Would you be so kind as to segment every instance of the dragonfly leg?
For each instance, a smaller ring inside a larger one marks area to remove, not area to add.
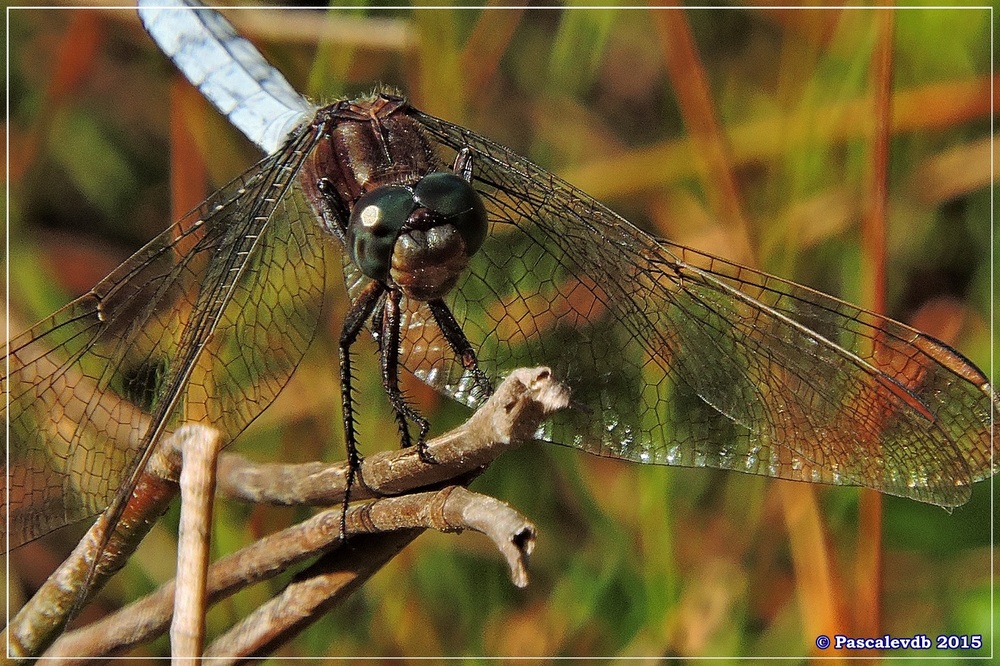
[[[373,310],[369,324],[369,329],[381,356],[383,350],[383,325],[386,305],[385,301],[389,291],[387,288],[380,297]]]
[[[479,366],[475,351],[461,327],[455,319],[450,309],[442,299],[435,299],[427,303],[437,324],[452,350],[460,360],[464,368],[472,373],[475,381],[476,387],[480,393],[479,399],[484,400],[494,393],[491,381]]]
[[[429,422],[406,403],[405,397],[399,387],[398,377],[401,315],[401,292],[397,289],[390,289],[385,297],[380,339],[383,385],[394,412],[401,436],[401,443],[404,448],[412,445],[407,422],[411,421],[419,427],[417,443],[420,458],[426,462],[434,462],[427,452],[425,446],[426,436],[429,430]]]
[[[363,289],[346,314],[339,343],[341,392],[343,417],[348,465],[348,473],[341,520],[341,538],[346,539],[346,513],[353,485],[359,473],[361,462],[361,457],[357,449],[352,390],[352,378],[350,348],[356,340],[365,323],[371,315],[386,288],[384,284],[374,281]]]
[[[340,198],[332,181],[325,177],[319,179],[316,183],[317,190],[321,193],[323,201],[329,209],[324,212],[323,218],[333,217],[333,220],[328,220],[326,225],[343,243],[346,234],[350,213]]]

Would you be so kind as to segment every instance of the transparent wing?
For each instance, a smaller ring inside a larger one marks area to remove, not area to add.
[[[649,236],[556,176],[470,131],[415,111],[415,116],[450,154],[467,147],[473,151],[475,185],[487,200],[492,233],[448,303],[479,353],[480,365],[494,378],[520,365],[549,364],[586,408],[559,416],[545,437],[601,455],[646,463],[715,467],[787,479],[861,486],[944,506],[960,505],[969,498],[971,483],[992,475],[990,424],[997,399],[983,374],[951,348],[904,325],[795,284]],[[412,306],[405,333],[405,365],[436,388],[474,405],[471,380],[452,356],[425,309]]]
[[[188,420],[215,425],[231,440],[270,403],[284,385],[312,340],[321,308],[324,289],[324,247],[328,241],[322,239],[295,180],[302,159],[315,140],[314,133],[304,133],[281,152],[263,162],[214,195],[197,210],[161,234],[86,294],[11,341],[4,390],[9,392],[10,458],[5,477],[10,486],[9,529],[11,547],[103,510],[117,493],[130,494],[137,473],[160,437]]]
[[[213,9],[208,9],[195,0],[139,0],[138,13],[148,33],[191,83],[236,127],[267,154],[277,151],[284,143],[289,133],[314,115],[316,108],[301,96],[274,67],[269,64],[250,42],[236,33],[231,24]]]

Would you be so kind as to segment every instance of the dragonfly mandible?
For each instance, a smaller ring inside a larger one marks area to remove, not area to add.
[[[553,174],[472,131],[424,113],[389,92],[319,108],[306,100],[214,11],[181,1],[151,3],[139,11],[149,32],[189,79],[268,156],[164,232],[84,295],[10,341],[6,382],[10,431],[8,531],[12,547],[97,512],[128,493],[157,441],[186,420],[204,420],[234,438],[273,401],[291,376],[316,333],[327,285],[323,267],[331,254],[342,257],[351,304],[342,341],[341,374],[348,456],[357,464],[351,415],[350,345],[367,328],[380,346],[383,378],[404,441],[419,443],[429,425],[397,389],[400,368],[468,406],[478,405],[498,378],[513,367],[544,364],[571,387],[578,408],[555,417],[539,438],[601,455],[643,463],[718,468],[792,480],[858,486],[951,508],[968,500],[972,484],[996,473],[990,431],[997,398],[983,373],[953,348],[906,325],[797,284],[652,236]],[[391,251],[368,261],[366,243]]]

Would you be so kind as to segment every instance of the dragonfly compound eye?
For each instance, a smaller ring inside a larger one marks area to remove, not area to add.
[[[476,253],[484,241],[487,231],[487,218],[485,208],[478,192],[464,179],[454,174],[445,172],[436,172],[423,177],[414,190],[414,199],[421,205],[441,218],[442,222],[453,225],[464,239],[466,252],[470,256]]]
[[[347,245],[352,259],[365,276],[383,282],[388,281],[393,248],[401,230],[417,206],[412,191],[404,186],[392,185],[377,188],[359,198],[352,210],[347,231]]]

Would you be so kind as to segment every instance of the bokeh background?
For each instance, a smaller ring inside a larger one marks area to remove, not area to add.
[[[396,86],[419,108],[487,135],[541,164],[657,235],[741,261],[868,306],[880,303],[888,314],[944,339],[988,371],[991,359],[991,12],[987,9],[797,10],[735,5],[714,9],[352,9],[230,13],[231,18],[300,89],[319,102],[369,92],[379,83]],[[537,523],[540,533],[526,591],[513,588],[499,557],[481,536],[424,534],[343,605],[278,653],[289,656],[788,656],[831,655],[814,647],[816,635],[983,635],[982,650],[927,651],[925,657],[991,655],[991,483],[979,483],[969,504],[952,512],[893,498],[872,499],[856,489],[805,486],[710,470],[650,468],[600,459],[560,447],[533,445],[502,457],[473,487],[512,504]],[[174,71],[141,29],[133,11],[67,7],[10,12],[8,199],[10,328],[13,334],[86,290],[151,237],[260,157]],[[343,458],[335,343],[345,296],[337,293],[324,331],[285,393],[232,447],[257,459],[286,461]],[[176,512],[171,512],[86,615],[90,619],[137,598],[172,576]],[[70,549],[81,529],[72,526],[9,554],[10,607],[16,609]],[[225,554],[289,523],[300,513],[222,502],[218,505],[213,552]],[[367,452],[398,442],[372,354],[361,352],[359,400],[364,404],[361,438]],[[271,595],[287,576],[219,604],[209,614],[209,633],[219,633]],[[462,408],[409,380],[407,392],[440,433],[468,416]],[[886,192],[885,255],[866,239],[883,184]],[[165,654],[163,639],[135,654]]]

